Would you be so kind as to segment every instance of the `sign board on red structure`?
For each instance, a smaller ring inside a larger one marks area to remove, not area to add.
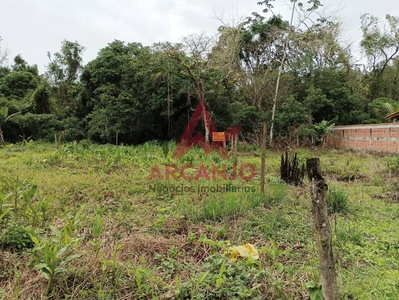
[[[215,142],[224,142],[225,140],[225,132],[212,132],[212,141]]]
[[[190,149],[196,145],[200,145],[202,147],[206,154],[210,154],[213,151],[217,150],[219,154],[222,158],[227,158],[228,154],[227,150],[223,148],[225,133],[221,132],[223,135],[223,139],[220,141],[222,142],[213,140],[214,143],[210,144],[206,143],[205,138],[202,133],[199,132],[192,137],[192,135],[199,120],[202,118],[206,127],[213,138],[213,133],[218,133],[214,124],[211,119],[210,115],[202,99],[200,99],[199,103],[195,109],[183,134],[172,157],[175,158],[182,158]],[[233,127],[229,127],[226,132],[228,136],[237,136],[240,131],[241,126],[235,126]]]

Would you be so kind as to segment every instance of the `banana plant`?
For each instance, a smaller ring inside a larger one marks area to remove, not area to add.
[[[312,125],[312,137],[314,137],[316,141],[316,142],[320,143],[323,148],[324,148],[327,137],[332,134],[331,133],[332,130],[335,125],[335,123],[338,119],[338,116],[329,121],[324,120],[319,123],[316,123]]]

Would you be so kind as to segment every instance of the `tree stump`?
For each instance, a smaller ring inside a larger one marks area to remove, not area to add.
[[[305,167],[303,163],[301,167],[299,167],[299,162],[297,157],[297,153],[295,153],[294,158],[290,161],[288,156],[288,152],[286,149],[285,156],[284,158],[284,154],[282,154],[281,159],[280,172],[280,176],[281,180],[289,184],[293,184],[296,186],[302,184],[304,176],[305,171]]]

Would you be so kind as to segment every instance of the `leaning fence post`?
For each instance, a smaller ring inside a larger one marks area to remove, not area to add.
[[[320,268],[322,283],[322,291],[325,300],[339,300],[338,290],[332,244],[332,239],[327,209],[327,204],[325,196],[325,192],[328,188],[321,174],[320,158],[308,158],[306,161],[307,170],[310,183],[310,189],[312,201],[312,211],[316,235],[316,243],[318,248],[320,263]]]

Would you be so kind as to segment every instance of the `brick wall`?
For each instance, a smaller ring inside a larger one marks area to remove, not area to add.
[[[361,125],[335,126],[331,133],[332,136],[327,139],[327,146],[337,148],[349,148],[374,152],[399,153],[399,124],[391,124],[383,124]]]

